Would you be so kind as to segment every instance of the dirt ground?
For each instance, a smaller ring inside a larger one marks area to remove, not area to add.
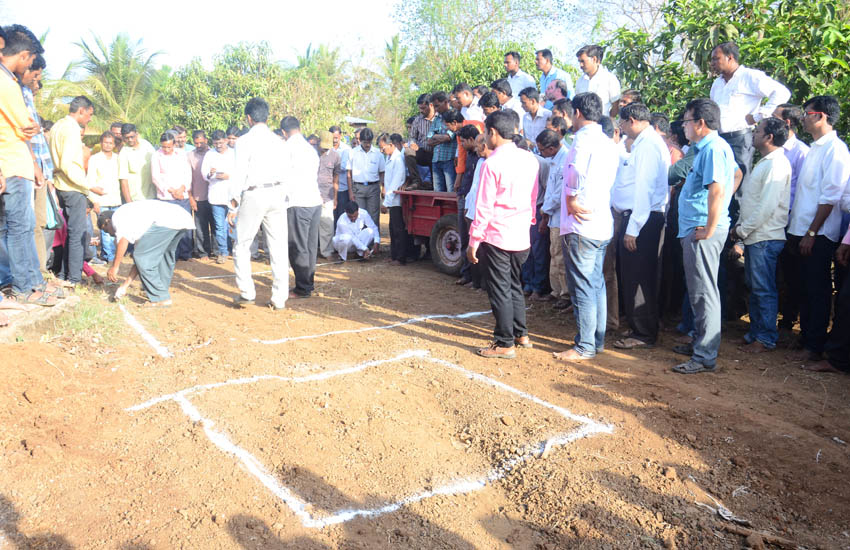
[[[575,330],[572,316],[535,303],[527,312],[534,349],[519,350],[517,360],[483,360],[473,353],[491,335],[492,315],[422,320],[385,329],[292,339],[274,344],[259,342],[395,324],[424,315],[488,311],[486,294],[459,287],[425,261],[400,268],[386,264],[383,256],[373,261],[319,266],[314,298],[289,301],[285,311],[262,307],[270,295],[270,275],[258,274],[258,305],[239,310],[229,307],[236,288],[233,278],[197,279],[232,274],[232,265],[180,262],[173,284],[174,306],[159,311],[139,308],[139,288],[125,302],[128,312],[174,356],[162,358],[127,324],[103,291],[83,297],[109,312],[110,338],[96,331],[22,333],[20,342],[3,346],[3,398],[0,402],[0,548],[218,549],[481,549],[760,548],[765,541],[729,532],[717,509],[720,504],[759,531],[806,548],[850,548],[850,416],[850,378],[804,372],[778,352],[752,358],[736,350],[742,327],[730,327],[724,334],[719,373],[689,377],[673,374],[672,332],[653,350],[624,353],[611,348],[583,365],[564,365],[552,359],[552,352],[565,349]],[[346,511],[377,510],[409,498],[406,505],[317,528],[304,519],[331,519]],[[587,423],[612,429],[542,449],[545,440],[575,432]],[[184,389],[263,375],[271,377],[194,390],[135,411],[126,409]],[[440,487],[491,475],[491,482],[440,495]],[[218,434],[256,461],[223,452]],[[476,379],[451,364],[488,377]]]

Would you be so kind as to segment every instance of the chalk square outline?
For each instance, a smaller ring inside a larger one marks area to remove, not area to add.
[[[499,381],[445,360],[433,357],[425,350],[412,350],[390,358],[370,361],[350,367],[299,377],[287,377],[275,375],[261,375],[190,387],[172,394],[164,395],[125,409],[129,412],[143,410],[166,401],[175,401],[191,421],[200,423],[208,439],[225,454],[233,455],[271,492],[286,504],[306,528],[321,529],[360,517],[372,518],[396,511],[405,506],[439,495],[455,495],[473,492],[503,478],[516,467],[554,447],[563,446],[578,440],[600,434],[611,434],[614,427],[580,415]],[[468,378],[513,394],[533,403],[554,411],[567,419],[582,424],[579,428],[553,436],[543,441],[527,444],[521,453],[500,463],[485,474],[460,478],[430,490],[424,490],[380,507],[363,509],[343,509],[322,517],[314,517],[306,508],[315,506],[301,498],[281,483],[249,452],[231,442],[225,433],[214,430],[215,422],[204,416],[188,399],[188,395],[230,385],[242,385],[268,380],[296,382],[313,382],[362,371],[375,366],[403,361],[410,358],[418,358],[459,372]]]

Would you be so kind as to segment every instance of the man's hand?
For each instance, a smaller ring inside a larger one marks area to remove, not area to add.
[[[846,266],[850,263],[850,245],[844,244],[840,244],[836,252],[836,258],[839,263]]]
[[[811,237],[807,235],[802,238],[800,242],[799,247],[801,255],[807,257],[812,254],[813,246],[815,241],[815,237]]]
[[[349,186],[349,191],[348,196],[349,194],[349,200],[353,202],[355,199],[352,187],[353,183]]]
[[[626,234],[625,233],[623,240],[624,247],[630,252],[634,252],[637,250],[636,237]]]
[[[388,213],[388,209],[386,206],[382,205],[380,208],[380,212],[383,214],[387,214]]]
[[[379,244],[377,243],[375,243],[372,248],[372,252],[373,254],[377,254],[379,251]]]
[[[117,277],[118,270],[118,266],[119,265],[115,264],[107,270],[107,277],[109,281],[114,283],[118,281],[118,275]]]
[[[334,205],[333,207],[335,211],[338,207],[338,200],[335,195],[335,197],[333,201]]]
[[[46,184],[46,179],[40,166],[36,163],[34,164],[35,180],[34,185],[35,189],[40,189]]]
[[[196,199],[192,196],[189,197],[190,207],[192,211],[197,211],[197,204]]]
[[[548,226],[549,218],[549,214],[542,213],[540,222],[538,228],[539,234],[546,234],[549,230]]]
[[[580,221],[589,221],[592,216],[592,211],[586,209],[579,205],[577,196],[568,196],[566,199],[567,210],[569,214],[573,216]]]
[[[215,175],[216,174],[216,170],[215,168],[211,168],[209,173],[208,178],[212,179]]]
[[[41,132],[41,129],[39,125],[35,123],[29,126],[23,127],[22,126],[21,130],[24,135],[28,140]]]
[[[412,142],[405,147],[407,147],[411,150],[415,152],[418,151],[419,147],[417,143],[413,142]]]
[[[477,253],[478,245],[470,243],[467,249],[467,258],[470,263],[474,265],[478,263]]]
[[[99,215],[101,211],[101,207],[99,203],[95,202],[92,202],[92,209],[95,213]]]
[[[89,189],[90,191],[91,192],[97,195],[102,196],[106,194],[106,191],[101,187],[93,187]]]
[[[170,193],[174,200],[182,200],[183,196],[183,190],[182,188],[180,189],[169,189],[168,192]]]
[[[713,229],[710,233],[704,226],[698,226],[694,232],[694,240],[704,240],[710,238],[713,234]]]
[[[231,226],[235,226],[235,221],[237,216],[237,212],[232,210],[228,212],[227,217],[228,224]]]
[[[217,173],[216,174],[216,179],[223,180],[229,179],[229,175],[227,173],[219,172]]]
[[[748,125],[752,126],[756,125],[756,122],[752,114],[747,114],[745,118],[745,119],[748,124]]]

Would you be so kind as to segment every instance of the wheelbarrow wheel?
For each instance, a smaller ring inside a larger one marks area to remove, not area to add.
[[[449,214],[441,217],[432,228],[430,239],[430,250],[432,261],[440,271],[453,276],[459,276],[463,261],[463,253],[460,234],[457,227],[457,214]]]

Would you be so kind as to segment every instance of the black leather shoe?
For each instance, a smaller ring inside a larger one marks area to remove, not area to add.
[[[672,349],[675,353],[686,356],[692,356],[694,350],[693,345],[689,344],[680,344],[673,347]]]

